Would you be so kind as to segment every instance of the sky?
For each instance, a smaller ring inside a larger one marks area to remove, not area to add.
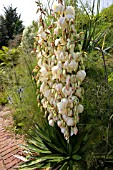
[[[29,26],[32,22],[33,20],[37,21],[38,17],[37,13],[36,15],[37,6],[35,2],[35,1],[39,1],[37,0],[0,0],[0,14],[4,14],[4,10],[3,6],[5,6],[6,7],[11,5],[11,3],[13,8],[17,7],[17,13],[20,14],[21,14],[21,18],[23,22],[23,23],[25,26]],[[101,0],[101,8],[104,7],[106,7],[112,4],[113,2],[113,0]],[[48,0],[41,0],[43,3],[47,1]],[[93,0],[88,0],[89,2],[93,2]],[[82,2],[86,2],[86,0],[82,0]]]
[[[12,3],[12,7],[15,8],[17,7],[17,13],[20,14],[21,14],[21,20],[22,20],[24,25],[27,26],[29,26],[32,22],[33,20],[37,21],[38,17],[37,13],[36,15],[37,6],[35,2],[37,0],[0,0],[0,14],[4,14],[4,10],[3,6],[8,7],[6,6],[11,6]]]

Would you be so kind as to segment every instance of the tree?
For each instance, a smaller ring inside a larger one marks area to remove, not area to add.
[[[4,16],[1,16],[0,19],[0,35],[4,34],[3,35],[4,41],[1,41],[0,39],[0,48],[5,45],[8,45],[8,41],[11,40],[13,40],[16,35],[22,33],[22,32],[24,28],[23,23],[22,25],[21,15],[18,15],[17,10],[17,8],[14,8],[13,10],[12,6],[7,6],[9,7],[4,7]],[[5,30],[4,32],[4,28],[5,26]]]
[[[0,49],[4,44],[4,47],[7,43],[7,30],[5,24],[5,20],[3,16],[1,14],[0,16]]]

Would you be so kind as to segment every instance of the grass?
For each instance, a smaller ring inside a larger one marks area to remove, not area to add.
[[[17,133],[25,133],[33,126],[35,122],[41,123],[43,115],[38,107],[36,93],[36,85],[34,81],[33,79],[32,81],[32,71],[36,64],[36,60],[35,56],[31,55],[27,55],[23,52],[21,50],[21,54],[17,65],[7,71],[7,76],[10,81],[8,81],[8,85],[9,86],[5,85],[7,95],[6,102],[8,97],[9,99],[9,107],[12,107],[14,111],[13,113],[14,125],[14,131]],[[31,64],[32,62],[32,66]]]

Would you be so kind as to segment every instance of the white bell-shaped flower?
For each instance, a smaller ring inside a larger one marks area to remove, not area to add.
[[[42,76],[46,77],[46,75],[47,77],[49,73],[46,67],[42,66],[40,70]]]
[[[66,127],[61,127],[61,132],[64,134],[66,131]]]
[[[53,114],[51,112],[48,117],[48,120],[51,120],[53,118]]]
[[[49,121],[49,125],[53,127],[54,125],[54,120],[52,119],[50,120]]]
[[[62,121],[59,120],[57,123],[58,126],[61,127],[62,127]]]
[[[66,121],[67,125],[70,126],[74,126],[74,118],[70,117],[68,117]]]
[[[44,82],[43,82],[40,87],[40,92],[42,92],[48,89],[48,87],[46,83]]]
[[[66,107],[63,106],[65,105],[61,102],[58,102],[57,105],[58,110],[60,114],[66,113]]]
[[[85,78],[86,76],[86,72],[83,70],[79,70],[77,73],[76,77],[78,81],[82,82]]]
[[[72,14],[66,14],[65,17],[67,21],[72,20],[70,19],[74,19],[74,15]]]
[[[64,17],[60,17],[58,21],[58,27],[62,29],[63,30],[65,30],[67,27],[66,18]]]
[[[47,39],[46,33],[44,31],[40,34],[39,35],[40,37],[45,40]]]
[[[52,67],[53,80],[54,79],[59,79],[62,73],[62,66],[60,61],[57,65]]]
[[[60,41],[60,39],[56,39],[55,42],[55,46],[59,46],[58,45]]]
[[[82,113],[84,109],[83,105],[79,104],[77,108],[78,113]]]
[[[61,4],[56,2],[54,2],[52,8],[54,13],[58,13],[61,14],[64,8],[65,7]]]
[[[67,6],[65,12],[65,14],[73,14],[71,15],[75,16],[75,12],[74,7],[70,6]]]
[[[62,90],[62,85],[63,87],[62,83],[57,84],[55,85],[55,89],[59,92],[63,91]]]
[[[62,89],[62,93],[63,93],[65,97],[70,96],[71,96],[73,92],[72,87],[70,87],[64,86]]]

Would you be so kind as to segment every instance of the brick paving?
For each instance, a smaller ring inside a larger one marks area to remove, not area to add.
[[[18,166],[22,161],[14,156],[15,155],[22,155],[22,150],[20,146],[23,142],[23,138],[14,134],[11,132],[11,127],[13,123],[12,117],[11,115],[12,111],[5,107],[1,107],[0,110],[0,170],[12,170],[16,169],[14,168],[19,169],[17,168]],[[10,130],[8,130],[9,128]]]

